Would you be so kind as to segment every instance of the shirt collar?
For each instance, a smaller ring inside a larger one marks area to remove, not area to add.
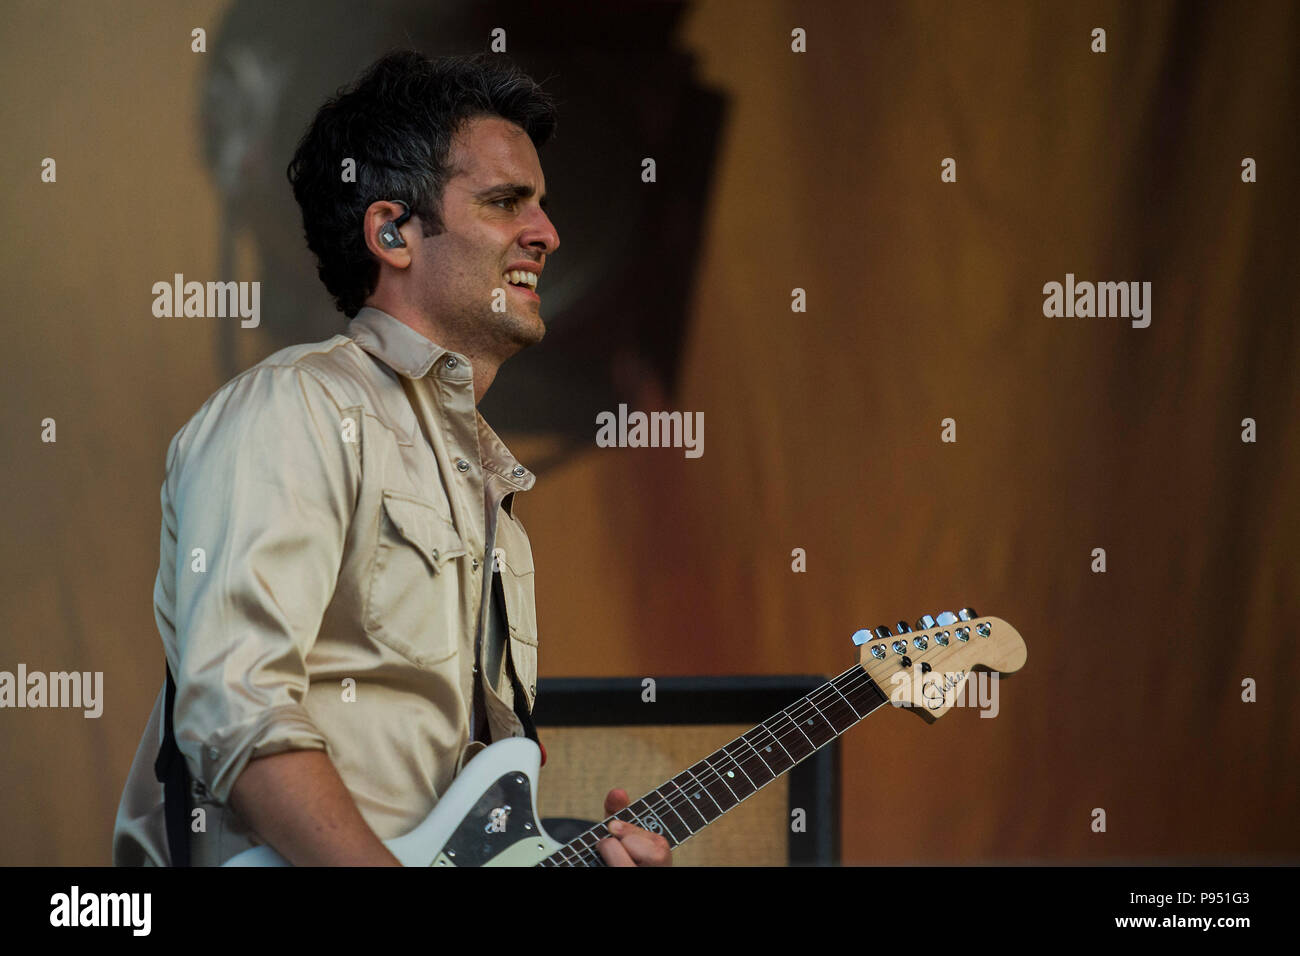
[[[476,409],[476,415],[481,455],[484,468],[494,473],[516,489],[526,491],[531,489],[535,482],[535,475],[520,464],[500,438]]]
[[[386,312],[367,305],[349,323],[345,333],[360,347],[406,378],[422,380],[444,356],[456,358],[462,369],[468,371],[469,363],[464,357],[437,344]],[[518,490],[530,490],[535,482],[535,476],[518,462],[504,443],[475,408],[475,415],[483,466]]]
[[[423,378],[442,355],[457,355],[435,343],[396,318],[378,309],[366,306],[349,323],[345,334],[356,342],[358,346],[382,361],[399,374],[412,379]],[[462,362],[464,356],[457,356]]]

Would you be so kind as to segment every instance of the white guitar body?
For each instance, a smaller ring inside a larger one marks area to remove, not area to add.
[[[540,750],[531,740],[519,736],[493,743],[469,761],[427,818],[407,834],[384,842],[404,866],[533,866],[561,847],[541,829],[536,802],[536,783],[540,766]],[[289,862],[268,846],[259,846],[235,855],[224,866],[289,866]]]

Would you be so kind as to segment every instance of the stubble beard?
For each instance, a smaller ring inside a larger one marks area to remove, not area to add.
[[[460,323],[462,336],[469,350],[484,356],[491,356],[502,362],[526,348],[541,341],[545,333],[545,326],[538,313],[531,312],[527,307],[508,302],[506,312],[493,311],[489,305],[486,309],[467,310],[462,314]]]
[[[541,341],[545,334],[545,324],[540,315],[540,304],[535,312],[531,305],[514,303],[510,301],[511,294],[507,288],[507,310],[503,313],[489,311],[490,327],[497,331],[502,346],[509,348],[511,354]]]

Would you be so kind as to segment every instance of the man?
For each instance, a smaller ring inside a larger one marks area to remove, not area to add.
[[[525,734],[536,691],[537,633],[530,545],[514,509],[514,495],[535,482],[475,410],[504,360],[545,334],[535,285],[560,240],[545,211],[545,182],[536,153],[555,128],[554,106],[531,79],[496,56],[429,60],[408,51],[387,56],[317,114],[288,169],[321,278],[350,322],[345,335],[280,351],[224,385],[171,441],[162,496],[163,528],[154,606],[174,687],[175,771],[192,776],[184,823],[194,864],[217,864],[262,841],[296,865],[395,865],[384,843],[423,821],[464,764],[491,741]],[[166,690],[156,703],[118,810],[114,863],[167,865],[172,859],[154,761],[167,737]],[[598,848],[610,865],[669,865],[665,839],[628,825]],[[607,815],[629,803],[624,790],[606,796]]]

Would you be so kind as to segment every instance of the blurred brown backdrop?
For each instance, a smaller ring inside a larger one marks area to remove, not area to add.
[[[1300,213],[1293,172],[1300,107],[1300,9],[1294,5],[1084,4],[754,4],[700,2],[679,21],[674,40],[728,104],[710,190],[700,209],[702,241],[675,381],[667,394],[650,385],[629,404],[705,412],[705,456],[694,461],[671,449],[579,449],[550,466],[517,505],[535,545],[544,675],[837,674],[854,660],[853,630],[968,604],[1016,623],[1030,646],[1026,669],[1003,685],[998,719],[959,709],[931,727],[910,714],[878,713],[844,738],[843,861],[850,863],[1046,861],[1295,861],[1300,847],[1294,816],[1300,723],[1286,696],[1299,671],[1291,625],[1300,609],[1297,275]],[[0,710],[0,864],[107,864],[113,812],[163,669],[152,609],[163,458],[170,437],[219,384],[217,319],[154,319],[150,286],[180,271],[189,279],[260,279],[255,236],[240,239],[229,275],[221,274],[221,204],[199,148],[203,55],[189,52],[192,28],[219,29],[227,3],[86,2],[0,7],[4,328],[0,669],[104,671],[106,707],[97,721],[68,710]],[[1070,271],[1080,279],[1153,282],[1152,326],[1137,330],[1121,319],[1045,319],[1041,287]],[[683,268],[672,243],[647,243],[612,216],[604,229],[666,276]],[[239,368],[275,347],[277,315],[263,312],[262,328],[235,335]],[[557,209],[563,256],[578,264],[602,236],[573,242]],[[1090,30],[1105,27],[1109,52],[1090,53]],[[790,52],[791,28],[807,29],[808,53]],[[940,183],[942,158],[957,159],[958,182]],[[45,156],[58,160],[58,183],[39,181]],[[1259,183],[1240,182],[1245,156],[1258,161]],[[44,417],[57,419],[57,444],[39,441]],[[791,573],[791,549],[807,549],[807,573]],[[1258,443],[1240,441],[1244,417],[1258,420]],[[808,312],[790,312],[792,288],[807,290]],[[1095,547],[1106,548],[1108,573],[1089,571]],[[1245,677],[1259,682],[1258,703],[1240,701]],[[938,440],[946,417],[957,420],[957,444]],[[1094,807],[1108,811],[1107,833],[1090,831]],[[529,438],[510,442],[527,464]]]

